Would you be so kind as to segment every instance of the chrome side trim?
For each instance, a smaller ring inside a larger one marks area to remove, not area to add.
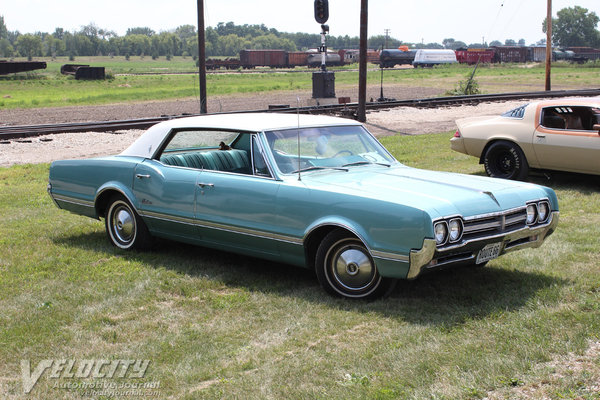
[[[375,258],[383,259],[393,261],[408,262],[410,261],[410,257],[406,255],[394,253],[385,252],[379,251],[373,251],[375,250],[371,251],[371,255]]]
[[[409,262],[409,257],[401,254],[388,252],[378,251],[370,249],[362,235],[359,234],[356,230],[351,227],[347,225],[336,222],[325,222],[319,224],[312,227],[310,231],[306,233],[302,242],[303,244],[309,236],[316,230],[321,227],[326,226],[334,226],[342,228],[349,231],[359,239],[365,246],[372,257],[375,258],[386,260],[404,262]]]
[[[58,201],[62,201],[68,203],[86,207],[93,208],[94,208],[94,202],[80,199],[68,196],[55,194],[50,193],[50,195],[56,203]]]
[[[52,193],[52,184],[50,183],[48,183],[47,188],[47,192],[50,197],[57,208],[58,206],[59,210],[61,208],[60,206],[55,199]]]
[[[148,211],[140,211],[139,214],[144,217],[185,224],[199,227],[212,229],[259,238],[267,239],[298,245],[303,245],[303,240],[298,238],[252,229],[238,227],[230,225],[198,220],[190,218],[172,216]]]

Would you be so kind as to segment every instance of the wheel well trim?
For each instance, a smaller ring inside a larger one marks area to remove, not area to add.
[[[319,241],[315,244],[310,242],[316,237],[318,238],[317,232],[323,232],[321,239],[325,237],[327,234],[336,229],[342,229],[347,231],[361,241],[369,253],[372,258],[375,258],[373,252],[370,247],[367,240],[365,240],[365,235],[360,233],[359,230],[352,226],[352,224],[346,221],[334,220],[323,220],[313,224],[306,230],[302,241],[306,257],[307,265],[310,268],[314,268],[314,259],[311,255],[316,256]]]
[[[105,215],[108,199],[112,193],[116,193],[120,194],[125,197],[135,212],[139,214],[139,212],[133,200],[135,197],[131,191],[118,182],[108,182],[100,187],[97,191],[95,196],[94,203],[97,215],[100,217]]]

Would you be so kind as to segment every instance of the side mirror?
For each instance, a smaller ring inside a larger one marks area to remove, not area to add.
[[[592,128],[593,130],[598,131],[599,136],[600,134],[600,124],[594,124]]]

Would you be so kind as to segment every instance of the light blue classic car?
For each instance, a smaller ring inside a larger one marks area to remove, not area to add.
[[[509,251],[539,246],[558,224],[558,202],[554,191],[546,187],[519,182],[410,168],[397,162],[375,138],[358,122],[332,117],[265,113],[211,115],[170,120],[153,126],[127,149],[117,156],[52,162],[47,190],[59,208],[94,218],[104,218],[108,239],[120,249],[147,249],[155,236],[282,262],[314,269],[321,285],[328,293],[353,298],[372,298],[390,293],[397,279],[412,279],[427,271],[455,265],[481,265]]]

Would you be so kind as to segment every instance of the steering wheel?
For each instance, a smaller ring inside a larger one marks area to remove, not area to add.
[[[348,153],[348,155],[351,155],[355,154],[351,151],[346,149],[342,149],[333,155],[332,158],[334,158],[338,156],[343,153]]]

